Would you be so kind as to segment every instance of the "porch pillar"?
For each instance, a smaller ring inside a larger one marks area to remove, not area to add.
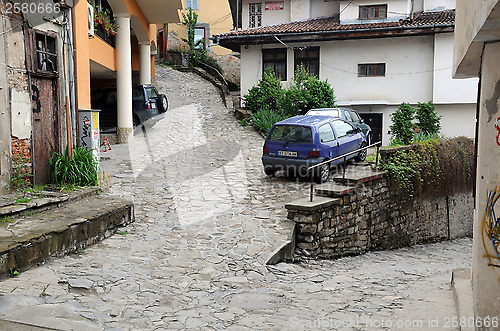
[[[118,30],[116,34],[117,71],[117,121],[118,119],[117,134],[119,143],[127,143],[133,136],[132,96],[132,77],[131,54],[130,29],[130,18],[127,16],[117,16],[115,19],[118,26]]]
[[[139,44],[140,54],[140,84],[151,84],[151,47],[150,43],[145,43],[145,42]]]

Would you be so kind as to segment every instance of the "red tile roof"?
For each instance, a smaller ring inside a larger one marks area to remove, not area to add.
[[[366,30],[389,30],[395,28],[419,28],[437,26],[441,27],[446,26],[454,27],[455,18],[455,10],[444,10],[446,11],[417,13],[413,19],[407,18],[395,22],[347,24],[340,24],[337,16],[323,17],[274,25],[258,27],[245,30],[234,31],[216,35],[221,38],[241,36],[253,36],[273,34],[289,34],[304,33],[327,32],[344,32]]]

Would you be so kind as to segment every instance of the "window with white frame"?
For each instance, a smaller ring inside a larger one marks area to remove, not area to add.
[[[199,9],[198,4],[198,0],[185,0],[185,8],[187,9],[191,7],[193,10],[197,10]]]
[[[361,77],[384,77],[386,72],[386,64],[384,63],[378,63],[374,64],[358,64],[358,76]]]
[[[194,44],[196,49],[200,50],[205,49],[205,28],[201,27],[195,27]]]
[[[249,28],[259,27],[262,26],[262,4],[260,3],[249,3]]]
[[[363,6],[359,6],[359,19],[383,19],[387,18],[387,4],[382,4],[384,5],[375,5]]]

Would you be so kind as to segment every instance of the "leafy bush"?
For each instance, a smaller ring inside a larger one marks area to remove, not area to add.
[[[78,147],[75,151],[73,156],[69,156],[68,147],[64,153],[58,153],[52,147],[49,163],[50,182],[54,184],[64,185],[66,184],[80,186],[96,186],[98,182],[98,163],[91,151],[89,151],[82,147]]]
[[[408,144],[412,141],[414,133],[414,126],[415,126],[412,122],[415,111],[416,110],[406,103],[402,103],[399,107],[398,110],[391,115],[392,123],[393,123],[390,127],[390,132],[394,138],[400,141],[404,144]]]
[[[274,124],[288,118],[288,116],[279,112],[273,111],[268,109],[264,109],[255,113],[252,117],[253,124],[261,133],[267,134],[271,128]]]
[[[432,134],[420,132],[421,133],[415,133],[413,138],[413,142],[421,142],[429,140],[443,140],[443,136],[440,135],[436,133]]]
[[[278,107],[282,112],[288,114],[289,116],[304,115],[309,109],[316,108],[327,108],[336,106],[334,92],[330,85],[327,81],[320,81],[316,76],[309,73],[305,68],[301,66],[296,70],[294,80],[288,89],[284,91],[282,98],[278,102]]]
[[[420,129],[423,134],[431,135],[438,134],[441,128],[440,121],[441,117],[437,115],[436,111],[435,106],[432,101],[425,103],[418,103],[418,107],[416,111],[416,117],[419,122]]]
[[[407,193],[415,195],[423,195],[432,197],[449,195],[472,190],[473,186],[474,156],[474,144],[471,139],[463,137],[441,140],[433,139],[411,145],[400,149],[393,153],[389,154],[382,164],[382,168],[389,172],[393,186]]]
[[[284,91],[282,88],[280,79],[275,74],[273,68],[267,68],[264,72],[262,77],[257,86],[255,86],[250,89],[245,97],[247,101],[247,106],[253,113],[263,110],[278,111],[278,100],[282,98]]]

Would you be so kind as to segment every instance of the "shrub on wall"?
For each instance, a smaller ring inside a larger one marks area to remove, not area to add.
[[[415,125],[412,122],[415,113],[415,109],[411,107],[408,103],[403,103],[399,106],[398,110],[391,114],[392,125],[390,127],[390,132],[392,136],[391,140],[395,140],[398,143],[407,144],[411,143],[413,138]]]
[[[411,195],[420,195],[433,197],[451,195],[462,192],[472,191],[474,183],[474,144],[471,139],[464,137],[443,140],[433,139],[416,143],[410,146],[400,148],[388,154],[382,165],[383,169],[389,172],[392,186]]]
[[[440,121],[441,117],[437,114],[434,103],[430,101],[426,103],[418,103],[418,107],[416,111],[416,117],[419,122],[418,127],[419,125],[421,133],[428,135],[438,134],[441,128]]]

